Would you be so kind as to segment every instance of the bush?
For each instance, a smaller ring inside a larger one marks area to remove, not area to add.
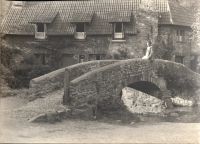
[[[30,80],[36,77],[38,77],[47,73],[53,70],[52,69],[50,66],[36,65],[35,66],[29,65],[21,65],[21,67],[19,67],[13,71],[15,79],[10,83],[8,84],[12,87],[10,88],[20,88],[24,87],[28,88],[29,86],[29,84]]]
[[[167,42],[165,42],[161,39],[157,39],[154,44],[153,46],[153,50],[154,54],[153,53],[154,58],[167,60],[171,60],[173,55],[174,55],[174,49],[172,37],[173,36],[169,35],[168,36]]]

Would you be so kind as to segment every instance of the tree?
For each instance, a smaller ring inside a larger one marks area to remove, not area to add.
[[[165,42],[162,38],[158,38],[153,45],[153,52],[154,50],[153,57],[155,58],[167,60],[171,60],[174,53],[173,37],[172,35],[168,35],[167,41]]]

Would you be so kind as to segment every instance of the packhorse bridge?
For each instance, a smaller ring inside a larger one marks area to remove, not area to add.
[[[159,90],[160,94],[155,96],[161,99],[165,99],[171,96],[172,87],[180,91],[189,90],[193,91],[200,87],[200,75],[192,71],[186,67],[184,65],[169,61],[157,59],[152,61],[148,60],[136,59],[130,59],[128,60],[106,60],[87,62],[78,64],[65,68],[58,70],[56,74],[51,73],[31,81],[31,87],[39,87],[44,86],[45,82],[47,86],[51,83],[55,83],[58,84],[57,87],[64,87],[63,103],[69,106],[73,109],[81,109],[81,111],[86,111],[91,110],[91,108],[97,107],[102,110],[116,110],[123,106],[121,99],[121,95],[122,89],[128,86],[140,91],[147,92],[147,93],[151,91],[151,89],[155,89]]]

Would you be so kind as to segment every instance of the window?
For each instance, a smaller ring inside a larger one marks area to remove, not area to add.
[[[35,32],[35,38],[41,40],[47,39],[46,38],[46,24],[41,23],[37,23],[36,25]]]
[[[85,23],[77,23],[76,26],[76,31],[74,35],[75,39],[79,40],[83,40],[86,39],[85,25]]]
[[[182,56],[175,56],[175,62],[183,64],[184,61],[184,57]]]
[[[102,55],[100,54],[90,54],[89,57],[89,61],[96,60],[101,60]]]
[[[79,63],[80,63],[84,62],[85,56],[86,55],[79,55]]]
[[[85,24],[83,23],[77,23],[76,28],[76,32],[85,32]]]
[[[185,31],[183,30],[177,30],[177,35],[176,33],[177,37],[177,41],[179,42],[183,42],[184,41]]]
[[[123,23],[116,23],[115,26],[115,33],[122,33],[123,29]]]
[[[123,23],[119,22],[118,22],[114,24],[114,39],[123,39],[124,37],[123,27]]]
[[[40,23],[38,23],[37,26],[37,32],[45,32],[44,24]]]
[[[96,55],[96,60],[101,60],[101,56],[100,55]]]

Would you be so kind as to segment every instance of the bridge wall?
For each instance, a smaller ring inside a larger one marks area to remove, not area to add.
[[[117,109],[123,105],[121,105],[120,94],[122,89],[132,83],[140,81],[146,81],[154,83],[158,87],[160,88],[164,96],[167,94],[166,84],[165,81],[169,75],[178,76],[180,75],[183,79],[188,79],[192,81],[197,84],[200,79],[199,75],[197,75],[181,64],[176,63],[162,60],[155,60],[153,63],[147,60],[136,59],[134,60],[126,60],[113,64],[109,65],[87,73],[71,81],[70,86],[69,92],[70,100],[70,104],[72,108],[83,109],[87,110],[96,105],[102,108],[109,109]],[[166,73],[162,75],[163,71]]]
[[[35,89],[38,93],[41,92],[50,92],[56,89],[62,88],[64,85],[64,77],[65,71],[66,69],[71,72],[70,79],[71,80],[72,80],[77,77],[78,77],[87,72],[97,68],[97,67],[101,67],[107,65],[117,62],[117,60],[101,60],[99,61],[93,61],[76,64],[68,67],[57,70],[39,77],[31,80],[30,83],[30,88],[31,88]]]

